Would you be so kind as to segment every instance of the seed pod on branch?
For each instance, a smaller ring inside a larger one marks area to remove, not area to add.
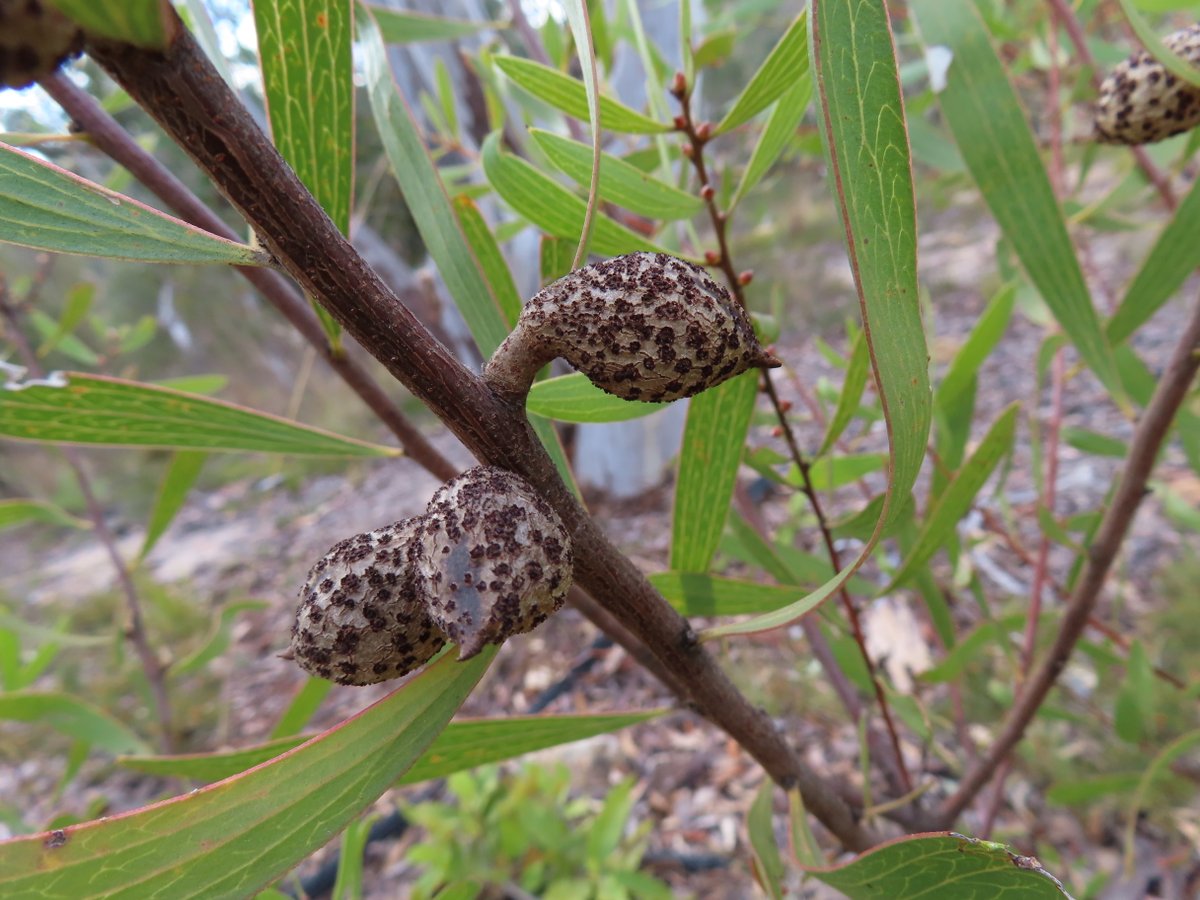
[[[486,644],[499,644],[512,635],[529,631],[562,606],[572,579],[572,554],[570,537],[557,514],[519,475],[494,467],[475,467],[449,482],[433,494],[418,538],[420,550],[414,555],[418,576],[428,584],[429,610],[434,623],[458,646],[461,660],[476,655]]]
[[[57,10],[38,0],[0,0],[0,86],[11,88],[22,88],[55,71],[65,60],[81,52],[83,45],[83,33],[73,21]]]
[[[499,395],[524,399],[538,369],[561,356],[603,390],[625,399],[658,402],[691,396],[754,367],[770,367],[780,364],[757,343],[748,314],[702,268],[662,253],[637,252],[583,267],[545,287],[526,304],[514,330],[496,351],[484,370],[484,377]]]
[[[1191,129],[1200,123],[1200,89],[1170,72],[1147,51],[1143,49],[1117,65],[1103,81],[1095,108],[1094,126],[1097,140],[1107,143],[1136,145],[1157,142]],[[1163,41],[1164,45],[1192,65],[1200,66],[1200,23],[1169,35]]]
[[[405,520],[338,542],[312,567],[305,584],[292,633],[291,648],[296,662],[309,673],[344,684],[366,685],[400,677],[429,661],[446,643],[446,637],[431,620],[423,584],[416,575],[412,556],[418,551],[417,534],[424,522],[422,516]]]

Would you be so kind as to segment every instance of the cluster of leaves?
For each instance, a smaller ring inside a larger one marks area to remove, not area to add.
[[[430,257],[485,359],[510,330],[522,303],[502,248],[507,238],[530,227],[539,234],[542,281],[570,270],[578,241],[596,255],[663,249],[703,259],[706,242],[740,298],[746,285],[734,266],[736,213],[765,194],[781,159],[828,164],[850,251],[863,320],[848,329],[845,354],[824,348],[841,381],[817,393],[813,453],[782,452],[756,435],[759,374],[747,373],[691,401],[677,469],[669,567],[650,579],[666,600],[687,616],[749,616],[705,630],[706,641],[777,628],[821,607],[810,639],[827,642],[839,671],[864,698],[880,698],[913,741],[961,761],[966,720],[939,685],[968,690],[985,717],[1011,702],[1011,684],[1029,675],[1018,632],[1035,648],[1057,626],[1057,611],[1034,614],[984,582],[961,524],[976,509],[995,513],[997,533],[1019,549],[1024,533],[1004,489],[1022,419],[1029,421],[1036,460],[1059,454],[1059,439],[1043,433],[1038,410],[1017,402],[979,423],[980,370],[1019,314],[1046,328],[1035,366],[1038,386],[1080,384],[1089,370],[1120,411],[1146,407],[1160,360],[1144,360],[1131,341],[1199,263],[1200,189],[1187,192],[1107,319],[1099,315],[1077,251],[1099,232],[1130,228],[1127,215],[1151,195],[1143,170],[1088,149],[1070,151],[1081,175],[1071,196],[1058,195],[1017,90],[1071,72],[1087,96],[1085,70],[1064,64],[1065,38],[1034,3],[912,1],[901,36],[913,59],[897,65],[887,5],[823,0],[785,23],[780,36],[715,124],[692,122],[695,87],[732,53],[738,39],[719,17],[694,41],[689,2],[680,3],[682,88],[645,33],[636,2],[569,4],[571,29],[552,22],[541,33],[547,65],[489,44],[471,63],[489,121],[476,150],[464,129],[448,69],[437,68],[434,93],[419,97],[423,127],[391,78],[388,43],[456,38],[494,27],[334,2],[255,2],[267,110],[274,142],[343,233],[354,209],[352,41],[358,41],[369,107],[385,154]],[[8,895],[80,896],[123,889],[187,895],[245,894],[264,887],[343,827],[392,783],[429,778],[639,721],[648,714],[446,724],[487,667],[490,654],[460,666],[445,658],[370,710],[302,744],[300,733],[328,686],[310,682],[277,724],[270,743],[229,754],[149,756],[145,739],[82,698],[32,689],[53,667],[62,632],[32,644],[28,625],[0,631],[0,716],[51,723],[76,739],[71,772],[89,751],[139,754],[123,761],[135,770],[220,782],[158,807],[70,831],[65,843],[39,836],[0,847],[0,887]],[[210,452],[349,458],[394,457],[396,450],[200,396],[197,384],[168,385],[76,372],[0,391],[0,435],[26,441],[165,449],[173,453],[139,558],[143,558],[178,512]],[[0,239],[30,248],[150,263],[269,266],[258,247],[211,234],[29,155],[0,147]],[[1057,773],[1047,798],[1063,804],[1121,797],[1131,821],[1200,738],[1181,696],[1194,697],[1196,686],[1164,680],[1147,640],[1125,641],[1113,627],[1082,644],[1091,665],[1114,680],[1111,726],[1131,750],[1126,773]],[[989,303],[931,388],[917,274],[915,197],[934,200],[968,184],[978,190],[1001,232]],[[917,870],[930,880],[1054,893],[1058,886],[999,847],[950,836],[897,843],[818,876],[859,897],[872,881],[895,888]],[[448,852],[476,813],[508,859],[524,858],[543,828],[511,787],[464,776],[457,784],[463,812],[438,806],[412,813],[430,831],[428,884],[489,878],[490,852],[477,862]],[[901,693],[867,658],[852,611],[855,601],[902,594],[914,597],[945,652],[914,693]],[[601,394],[577,374],[539,381],[528,402],[534,426],[569,481],[570,471],[554,422],[618,422],[655,411]],[[76,337],[93,301],[82,288],[65,299],[57,319],[29,309],[41,356],[58,351],[85,368],[138,349],[152,334],[143,323],[111,334],[103,361]],[[580,846],[539,846],[569,858],[583,851],[590,884],[607,873],[633,895],[637,852],[613,857],[631,794],[618,788]],[[1037,541],[1072,557],[1057,582],[1064,596],[1073,592],[1105,505],[1060,518],[1049,490],[1036,501]],[[743,464],[793,496],[793,519],[775,535],[760,533],[732,500]],[[86,27],[145,46],[162,44],[158,3],[95,3]],[[772,834],[769,791],[750,817],[759,879],[776,894],[786,878]],[[638,58],[645,74],[647,110],[636,109],[601,90],[622,54]],[[38,498],[0,504],[0,524],[83,521]],[[1061,442],[1097,456],[1125,457],[1131,448],[1116,436],[1063,428]],[[1200,472],[1200,414],[1185,405],[1173,426],[1189,466]],[[797,548],[794,536],[807,525],[852,544],[854,560]],[[1061,737],[1061,720],[1088,727],[1068,697],[1045,707],[1035,740]],[[1182,136],[1153,150],[1150,163],[1180,171],[1194,154],[1198,138]],[[827,523],[816,503],[847,486],[867,495],[848,515]],[[225,611],[210,641],[187,658],[200,668],[225,648],[234,611]],[[551,890],[549,863],[505,874],[529,890]],[[214,59],[221,59],[201,5],[187,3],[191,25]],[[340,348],[340,326],[316,305],[328,343]],[[1082,365],[1067,377],[1053,361],[1067,347]],[[1085,202],[1084,183],[1105,178],[1104,196]],[[823,861],[798,842],[795,856],[816,871]],[[820,147],[805,123],[815,94]],[[571,814],[557,802],[532,805],[548,817]],[[589,124],[603,148],[581,142],[578,122]],[[949,73],[935,73],[936,50],[952,57]],[[911,153],[930,178],[914,183]],[[1101,0],[1084,0],[1082,14],[1103,12]],[[1104,43],[1105,59],[1125,55],[1121,45]],[[585,60],[581,79],[569,74],[574,56]],[[886,453],[873,437],[885,423]]]
[[[631,897],[671,897],[665,884],[638,871],[644,851],[648,822],[627,835],[629,817],[635,800],[633,779],[626,779],[614,787],[599,808],[590,800],[570,798],[571,780],[568,768],[561,764],[549,767],[530,765],[507,777],[493,766],[455,774],[446,780],[454,802],[430,802],[403,807],[406,816],[424,829],[424,836],[406,855],[406,860],[424,869],[414,888],[413,897],[476,897],[488,887],[502,889],[513,883],[534,896],[567,900],[620,900]]]

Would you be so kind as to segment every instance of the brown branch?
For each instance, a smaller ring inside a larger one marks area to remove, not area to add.
[[[1179,341],[1134,432],[1126,462],[1113,498],[1087,551],[1087,562],[1067,605],[1049,653],[1031,677],[1024,683],[996,740],[983,759],[968,771],[955,793],[939,809],[940,827],[949,827],[1018,744],[1057,679],[1090,620],[1111,567],[1147,489],[1147,483],[1162,444],[1200,366],[1200,302],[1197,303]]]
[[[440,479],[447,480],[458,474],[458,468],[443,456],[411,423],[365,368],[342,352],[334,352],[324,330],[309,304],[289,281],[273,270],[256,267],[238,267],[237,271],[247,279],[322,356],[329,365],[350,387],[396,437],[407,455]],[[59,71],[39,83],[89,137],[95,146],[126,169],[141,183],[186,221],[209,232],[231,240],[240,240],[239,236],[165,166],[143,149],[97,101]]]
[[[718,252],[706,256],[706,262],[720,268],[736,301],[745,309],[746,303],[744,288],[749,282],[749,273],[737,273],[730,253],[728,237],[728,214],[717,207],[715,192],[708,175],[704,151],[712,127],[707,123],[696,124],[692,112],[690,90],[682,73],[677,73],[672,92],[680,104],[681,112],[674,124],[689,142],[684,145],[684,156],[692,162],[718,243]],[[889,739],[893,766],[884,768],[896,793],[907,794],[913,790],[912,781],[905,764],[895,723],[876,665],[868,650],[858,611],[844,584],[837,592],[851,628],[851,632],[869,674]],[[801,489],[814,513],[819,531],[835,574],[842,568],[831,530],[811,478],[812,464],[802,452],[769,370],[762,369],[763,390],[768,396],[780,425],[779,430],[800,473],[802,481]]]
[[[159,745],[164,753],[174,753],[175,743],[170,704],[165,682],[165,667],[152,648],[146,631],[140,596],[130,570],[122,556],[94,490],[81,453],[74,446],[63,446],[61,450],[80,490],[94,532],[110,561],[124,598],[128,622],[123,632],[135,648],[153,700],[160,733]],[[45,374],[37,356],[22,330],[19,316],[2,275],[0,275],[0,315],[8,324],[9,335],[29,373],[35,378],[42,378]]]
[[[444,481],[457,475],[459,469],[424,438],[366,369],[343,353],[332,353],[326,334],[307,301],[286,278],[274,271],[256,267],[242,267],[237,269],[296,329],[396,437],[410,459]],[[57,101],[77,125],[91,137],[93,145],[121,165],[184,220],[215,234],[237,241],[238,235],[159,161],[148,153],[88,94],[58,72],[42,81],[43,88]],[[579,588],[572,589],[567,601],[673,691],[680,694],[679,685],[646,648],[625,628]]]
[[[555,467],[531,429],[523,409],[496,396],[478,376],[466,369],[426,331],[337,230],[183,28],[170,47],[161,53],[96,39],[88,48],[93,56],[200,166],[254,227],[261,243],[310,296],[317,298],[355,339],[415,395],[430,407],[478,458],[522,474],[557,511],[571,533],[576,553],[575,580],[627,627],[687,686],[698,710],[723,728],[761,763],[776,783],[800,788],[807,806],[848,848],[863,849],[875,841],[821,776],[807,766],[764,712],[753,707],[698,642],[690,626],[659,595],[638,569],[611,543],[558,476]]]

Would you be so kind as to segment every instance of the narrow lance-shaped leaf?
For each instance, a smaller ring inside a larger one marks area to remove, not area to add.
[[[716,577],[694,573],[669,571],[649,575],[649,580],[668,602],[681,613],[687,616],[721,616],[755,614],[771,611],[786,605],[795,598],[795,588]]]
[[[253,7],[271,136],[277,148],[342,233],[348,234],[352,199],[354,156],[353,152],[354,92],[351,47],[353,28],[353,0],[254,0]],[[340,344],[340,326],[320,304],[313,305],[334,347]]]
[[[811,876],[841,891],[851,900],[913,900],[944,895],[949,885],[955,900],[982,900],[1004,896],[1019,897],[1025,900],[1069,900],[1069,896],[1058,881],[1033,858],[1015,855],[1001,844],[948,833],[901,838],[878,846],[848,862],[829,868],[805,868]]]
[[[772,898],[783,898],[783,880],[787,872],[775,836],[772,820],[772,801],[775,785],[771,778],[765,778],[756,795],[747,817],[747,828],[753,854],[753,869],[756,880]]]
[[[96,748],[111,753],[147,752],[147,744],[124,724],[102,709],[77,697],[61,693],[12,691],[5,693],[0,691],[0,720],[18,721],[43,724]],[[4,859],[0,844],[0,862]],[[5,879],[0,875],[0,888]],[[5,868],[0,864],[0,872]]]
[[[572,269],[578,268],[586,261],[590,235],[594,225],[596,211],[599,204],[601,127],[600,122],[598,77],[595,48],[592,39],[586,0],[562,0],[576,49],[576,54],[583,77],[587,102],[589,128],[592,141],[588,183],[588,198],[584,222],[577,240],[577,248],[573,258]]]
[[[361,10],[357,23],[370,103],[384,148],[421,236],[448,289],[485,358],[504,338],[508,331],[493,290],[484,277],[479,263],[465,238],[442,182],[430,158],[410,112],[392,77],[386,49],[378,26],[369,11]]]
[[[161,49],[167,46],[170,35],[170,24],[173,18],[168,0],[48,0],[49,4],[57,8],[90,33],[108,38],[133,44],[149,49]]]
[[[812,96],[812,78],[806,67],[805,72],[777,101],[757,142],[730,204],[735,207],[747,193],[753,189],[779,158],[802,121]]]
[[[464,236],[472,248],[484,271],[486,279],[493,290],[506,327],[511,328],[519,317],[523,304],[512,275],[495,236],[473,200],[461,194],[452,201]],[[482,351],[490,354],[495,348],[481,348]],[[486,312],[490,319],[491,313],[489,308]]]
[[[940,106],[972,175],[996,219],[1046,304],[1087,364],[1113,394],[1122,394],[1110,348],[1103,334],[1059,207],[1027,120],[975,4],[929,0],[914,0],[913,6],[926,47],[945,46],[953,54],[944,89],[938,94]]]
[[[40,250],[157,263],[219,263],[237,265],[265,265],[269,258],[254,248],[218,237],[71,173],[0,143],[0,241]]]
[[[703,201],[698,195],[685,192],[663,182],[623,160],[604,152],[601,157],[600,195],[605,200],[649,218],[671,220],[690,217],[704,209]],[[530,129],[530,135],[551,163],[580,185],[586,185],[591,174],[591,148],[581,143],[538,129]]]
[[[384,41],[389,44],[403,44],[416,42],[450,40],[468,36],[484,30],[498,30],[508,28],[508,23],[500,21],[472,21],[441,17],[416,12],[402,11],[374,4],[366,4],[367,8],[376,20]]]
[[[767,107],[801,79],[808,70],[809,56],[807,25],[808,11],[803,11],[792,23],[738,97],[729,111],[715,129],[715,133],[725,132],[747,121]]]
[[[901,516],[922,464],[931,420],[931,399],[927,369],[928,356],[920,314],[916,275],[916,220],[911,168],[898,75],[886,6],[845,0],[815,0],[812,6],[812,59],[817,76],[826,150],[843,219],[871,357],[889,435],[889,479],[880,519],[870,540],[855,560],[814,592],[777,611],[744,622],[706,631],[705,639],[736,633],[751,633],[785,625],[817,606],[841,587],[867,559],[883,532]]]
[[[563,239],[576,240],[581,232],[586,214],[586,202],[526,161],[501,149],[499,133],[493,133],[485,140],[482,150],[484,172],[499,196],[517,212],[549,235]],[[619,255],[639,250],[664,251],[648,240],[602,214],[595,220],[590,247],[592,252],[603,255]]]
[[[935,403],[944,411],[952,409],[963,391],[967,390],[983,362],[988,358],[1007,328],[1015,304],[1016,284],[1012,283],[1001,289],[990,302],[952,361],[944,377],[938,385],[935,394]]]
[[[665,710],[594,715],[506,717],[501,719],[468,719],[450,723],[401,779],[400,783],[411,784],[547,748],[591,737],[643,722],[661,715]],[[117,762],[125,768],[163,777],[180,777],[209,782],[234,775],[277,756],[307,740],[309,736],[293,736],[230,752],[168,756],[148,756],[124,757]]]
[[[510,56],[496,56],[493,62],[507,77],[522,88],[555,108],[575,118],[587,121],[589,116],[586,88],[583,82],[534,61]],[[617,132],[650,134],[670,131],[673,127],[650,118],[609,97],[601,95],[599,99],[600,124],[603,129]]]
[[[89,522],[71,515],[56,505],[42,501],[18,499],[0,500],[0,530],[29,522],[41,522],[56,525],[84,529],[92,527]]]
[[[411,766],[440,732],[485,671],[495,652],[491,647],[475,658],[460,664],[449,653],[398,690],[361,713],[273,761],[216,784],[130,813],[0,844],[0,896],[72,900],[92,896],[122,896],[187,898],[251,896],[326,842],[385,791]]]
[[[1107,337],[1115,345],[1124,341],[1152,316],[1178,290],[1190,273],[1200,265],[1200,241],[1195,240],[1200,231],[1200,180],[1192,186],[1163,230],[1128,287],[1120,305],[1107,326]]]
[[[400,455],[397,449],[351,439],[228,403],[143,383],[78,373],[53,373],[42,381],[10,382],[0,388],[0,436],[29,441],[170,449],[282,453],[295,455],[367,457]]]
[[[686,572],[707,573],[723,530],[758,389],[759,373],[755,370],[743,374],[691,398],[683,439],[672,520],[671,569]]]
[[[646,416],[665,408],[668,404],[629,401],[603,391],[594,385],[580,372],[536,382],[532,387],[525,406],[530,414],[558,421],[586,423],[625,421]]]
[[[1164,45],[1137,9],[1136,5],[1129,0],[1118,0],[1121,7],[1131,27],[1148,52],[1171,73],[1191,85],[1200,87],[1200,70],[1193,66],[1185,59]]]
[[[181,451],[173,454],[162,481],[155,503],[148,520],[146,533],[138,558],[144,560],[182,507],[207,458],[207,453],[192,451]]]
[[[822,444],[816,455],[820,459],[830,450],[849,424],[857,410],[868,379],[870,361],[866,337],[860,331],[856,336],[851,351],[850,359],[835,411],[828,423]]]
[[[889,584],[880,594],[888,593],[903,583],[942,546],[952,537],[956,524],[966,515],[979,492],[999,463],[1011,451],[1015,436],[1016,421],[1019,405],[1014,403],[999,416],[978,446],[951,482],[940,495],[936,504],[923,524],[915,545]]]

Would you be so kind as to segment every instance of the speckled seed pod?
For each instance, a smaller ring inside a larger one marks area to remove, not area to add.
[[[527,303],[515,328],[490,359],[483,376],[502,395],[524,398],[538,369],[554,358],[562,357],[605,391],[629,400],[670,401],[694,395],[750,368],[779,365],[757,342],[747,313],[702,268],[665,254],[638,252],[583,267],[547,286]]]
[[[1200,89],[1173,75],[1146,51],[1142,50],[1116,66],[1103,82],[1095,109],[1095,134],[1100,142],[1136,145],[1156,142],[1188,130],[1200,123]],[[1200,67],[1200,23],[1172,34],[1164,39],[1164,45],[1192,64]]]
[[[51,73],[68,58],[79,53],[83,44],[83,33],[69,18],[39,0],[0,0],[0,86],[11,88],[22,88]]]
[[[298,664],[310,673],[343,684],[368,685],[399,677],[426,663],[446,644],[446,637],[431,621],[423,588],[415,576],[413,559],[423,518],[417,516],[337,543],[311,569],[305,584],[292,633],[291,649]]]
[[[558,515],[520,476],[499,468],[477,466],[447,483],[435,493],[428,507],[416,557],[417,571],[428,582],[431,618],[459,648],[460,660],[476,655],[487,644],[500,644],[511,635],[530,631],[561,607],[572,580],[572,555],[570,538]]]

